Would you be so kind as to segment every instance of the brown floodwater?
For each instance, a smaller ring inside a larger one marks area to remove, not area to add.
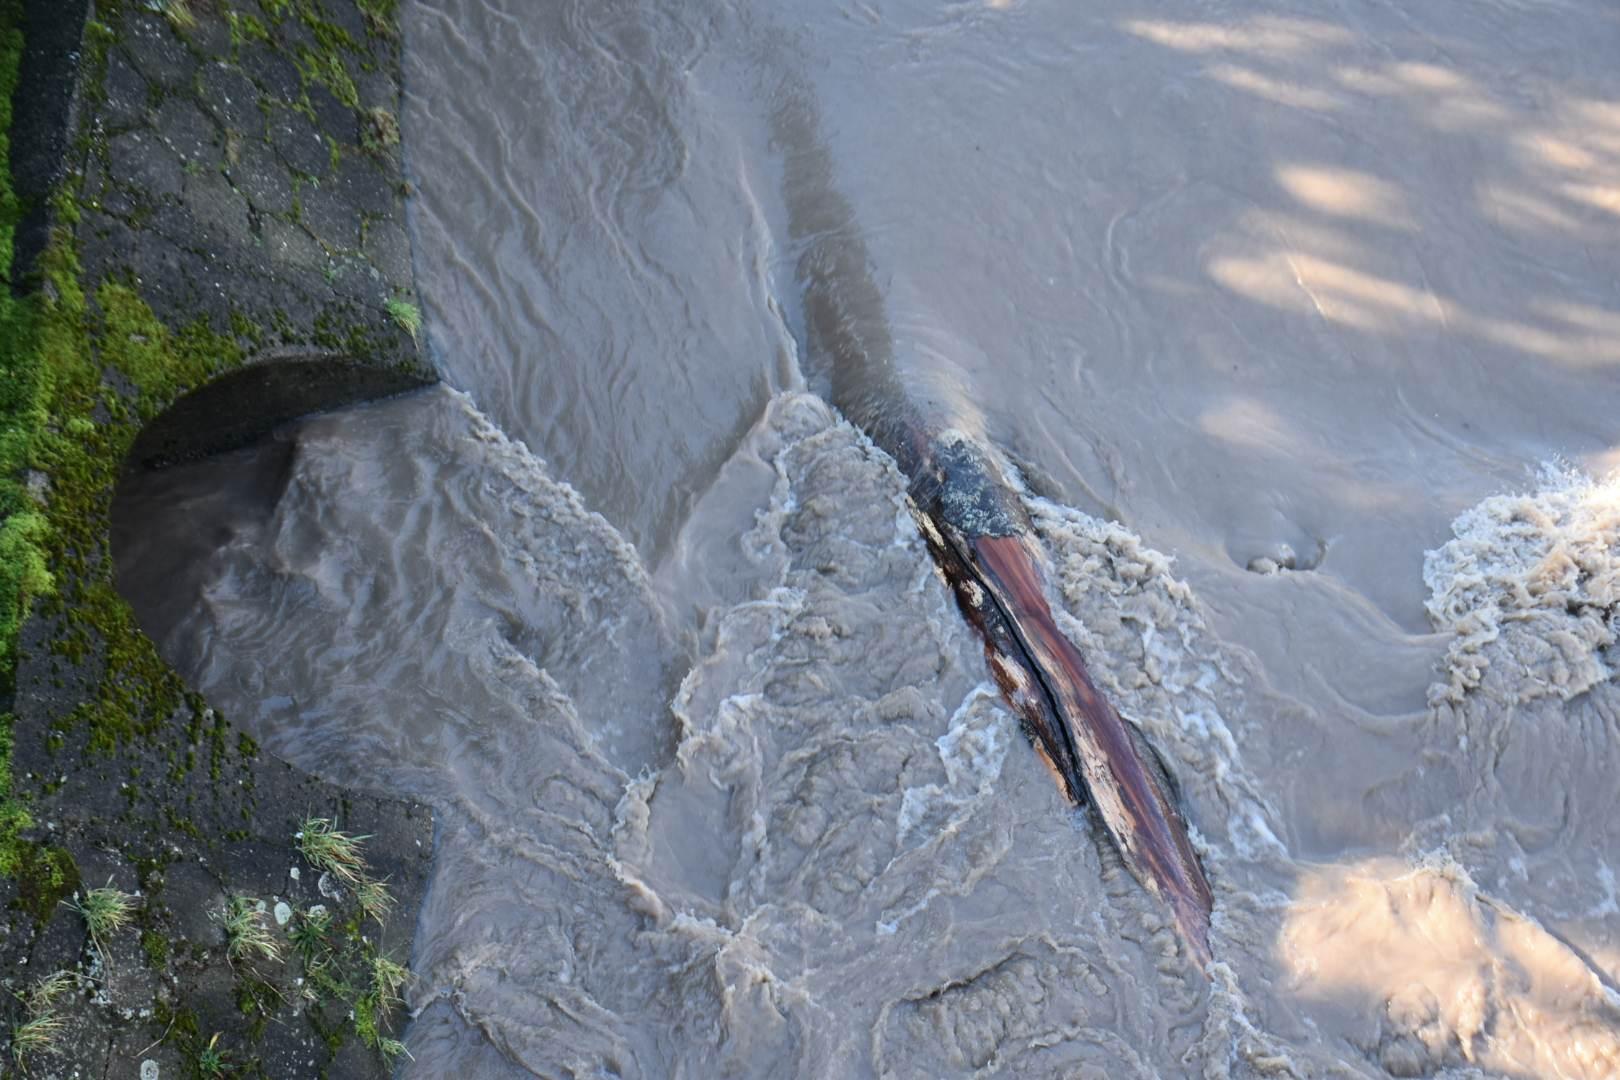
[[[439,809],[434,878],[416,941],[406,1077],[1609,1076],[1620,1074],[1620,688],[1620,434],[1620,14],[1602,0],[1387,3],[986,3],[424,0],[403,5],[414,252],[431,346],[449,386],[296,424],[259,449],[130,479],[114,513],[121,585],[168,658],[270,749],[327,777],[427,800]],[[1007,711],[909,516],[883,425],[913,415],[1002,450],[1021,470],[1060,625],[1174,777],[1215,897],[1208,979],[1085,810],[1072,810]]]

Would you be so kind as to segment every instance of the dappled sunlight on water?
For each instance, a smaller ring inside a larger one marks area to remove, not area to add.
[[[1434,290],[1423,280],[1410,284],[1292,248],[1281,248],[1250,256],[1213,257],[1206,266],[1210,277],[1221,286],[1248,299],[1297,314],[1314,315],[1329,322],[1369,333],[1405,336],[1446,331],[1576,369],[1620,364],[1620,339],[1606,329],[1620,319],[1620,312],[1542,298],[1530,299],[1531,315],[1523,320],[1508,319],[1471,308]],[[1536,314],[1547,322],[1530,322]]]
[[[1311,869],[1301,879],[1280,936],[1279,957],[1294,990],[1304,998],[1361,1012],[1370,1018],[1362,1034],[1384,1068],[1398,1076],[1419,1075],[1439,1066],[1467,1064],[1517,1076],[1612,1076],[1620,1066],[1620,1000],[1578,954],[1535,921],[1480,892],[1463,868],[1444,860],[1414,866],[1402,860],[1384,858]]]
[[[1620,365],[1620,338],[1603,331],[1605,324],[1620,321],[1620,313],[1559,301],[1533,300],[1529,306],[1557,319],[1555,326],[1502,318],[1470,308],[1429,288],[1426,282],[1409,284],[1295,250],[1281,249],[1253,257],[1217,257],[1208,262],[1208,274],[1223,287],[1249,299],[1295,313],[1314,314],[1327,321],[1371,333],[1401,336],[1442,329],[1574,368]]]
[[[1458,216],[1467,207],[1506,244],[1532,241],[1534,261],[1561,277],[1591,265],[1591,243],[1620,241],[1620,104],[1526,72],[1473,71],[1488,62],[1453,43],[1437,46],[1445,62],[1369,54],[1368,42],[1349,27],[1326,21],[1261,18],[1227,24],[1126,19],[1126,32],[1171,50],[1204,57],[1200,77],[1315,118],[1329,133],[1359,113],[1386,127],[1390,141],[1377,172],[1324,160],[1277,161],[1272,167],[1275,185],[1295,209],[1360,227],[1353,238],[1298,222],[1255,228],[1271,209],[1245,214],[1211,236],[1204,270],[1217,284],[1246,299],[1372,336],[1409,336],[1443,330],[1507,353],[1576,369],[1620,364],[1620,312],[1589,293],[1602,277],[1585,279],[1586,302],[1502,292],[1485,269],[1452,276],[1451,288],[1428,277],[1435,247],[1477,227]],[[1446,203],[1415,209],[1406,189],[1438,180],[1455,195]],[[1403,142],[1416,152],[1398,153]]]
[[[1309,208],[1331,216],[1354,218],[1406,231],[1416,227],[1402,194],[1394,185],[1361,171],[1317,165],[1282,166],[1277,173],[1278,183],[1296,200]]]
[[[1297,108],[1324,112],[1342,109],[1346,103],[1343,98],[1330,92],[1310,87],[1293,78],[1265,73],[1244,65],[1222,63],[1213,65],[1203,73],[1209,77],[1226,85],[1278,104]]]
[[[1313,55],[1331,46],[1349,44],[1355,40],[1351,32],[1331,22],[1313,19],[1270,16],[1260,16],[1226,23],[1132,18],[1123,23],[1125,29],[1139,37],[1178,51],[1192,53],[1231,51],[1274,57],[1297,57]]]

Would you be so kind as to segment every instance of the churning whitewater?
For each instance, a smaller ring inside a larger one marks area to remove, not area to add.
[[[1616,916],[1613,874],[1587,873],[1588,852],[1620,849],[1606,813],[1568,813],[1526,848],[1542,778],[1494,765],[1526,723],[1583,748],[1562,768],[1598,774],[1613,766],[1592,736],[1614,721],[1608,684],[1573,709],[1559,687],[1613,646],[1614,487],[1552,473],[1537,494],[1490,500],[1458,520],[1458,537],[1429,559],[1436,619],[1465,624],[1437,689],[1419,801],[1433,810],[1390,854],[1328,864],[1291,855],[1268,759],[1251,760],[1261,717],[1321,731],[1333,719],[1271,692],[1250,658],[1217,642],[1172,563],[1127,529],[1032,496],[1028,507],[1053,561],[1062,621],[1125,716],[1147,734],[1176,778],[1216,893],[1213,985],[1186,966],[1164,911],[1134,882],[1084,811],[1071,810],[1010,718],[911,521],[894,464],[813,395],[774,397],[740,455],[772,470],[766,497],[733,553],[746,564],[752,598],[718,611],[700,654],[673,688],[660,673],[679,666],[653,583],[613,529],[453,390],[434,392],[304,424],[293,443],[147,478],[123,497],[129,515],[156,505],[227,540],[181,575],[202,601],[159,634],[206,694],[266,736],[273,750],[332,777],[429,798],[441,812],[434,889],[422,922],[407,1075],[839,1076],[1056,1075],[1421,1075],[1474,1065],[1489,1074],[1603,1076],[1620,1064],[1615,997],[1586,959],[1523,910],[1601,925]],[[221,475],[270,468],[281,476],[273,505],[221,503]],[[1469,875],[1483,846],[1510,849],[1499,873]],[[122,565],[148,564],[149,532],[125,542]]]

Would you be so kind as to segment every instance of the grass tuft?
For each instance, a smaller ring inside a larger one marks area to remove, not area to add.
[[[75,976],[68,971],[59,971],[38,981],[24,997],[27,1018],[12,1029],[11,1046],[14,1059],[20,1067],[29,1056],[47,1051],[53,1047],[66,1030],[66,1020],[56,1012],[55,1006],[77,983]]]
[[[414,342],[417,338],[422,324],[421,311],[413,304],[407,301],[396,299],[390,299],[386,305],[387,311],[397,324],[411,335]]]
[[[14,1059],[20,1065],[29,1057],[52,1048],[66,1028],[66,1020],[54,1013],[47,1013],[22,1022],[13,1028],[11,1042]]]
[[[358,902],[364,914],[379,923],[383,923],[395,907],[396,901],[388,888],[385,880],[365,880],[356,887],[356,894]]]
[[[368,33],[381,38],[394,38],[398,36],[397,24],[397,0],[356,0],[364,17]]]
[[[110,881],[107,886],[88,890],[63,904],[81,915],[84,920],[95,949],[105,957],[105,944],[110,935],[128,925],[135,914],[135,897],[111,886]]]
[[[358,938],[358,920],[344,924],[347,943],[333,941],[334,918],[322,908],[298,913],[289,931],[289,938],[302,962],[305,978],[303,996],[311,1002],[343,1000],[349,1004],[354,1028],[362,1043],[391,1063],[408,1053],[403,1043],[386,1032],[391,1014],[403,1004],[402,994],[411,976],[407,967],[377,952],[370,943]],[[367,837],[341,832],[329,818],[305,818],[293,840],[309,863],[353,889],[363,917],[383,922],[396,905],[386,881],[372,878],[361,848]]]
[[[400,143],[400,131],[398,121],[392,112],[382,107],[373,107],[364,113],[361,135],[362,150],[380,157],[386,157],[389,151]]]
[[[385,1034],[384,1029],[392,1012],[403,1003],[401,992],[410,978],[407,968],[379,953],[372,953],[369,960],[368,987],[353,1001],[353,1014],[356,1031],[364,1044],[392,1060],[405,1050],[399,1041]]]
[[[402,1003],[401,991],[409,980],[409,972],[406,967],[378,953],[372,958],[371,975],[372,987],[379,1003],[385,1011]]]
[[[190,6],[190,0],[148,0],[147,7],[162,14],[175,29],[182,30],[192,30],[197,24],[197,18]]]
[[[216,1032],[205,1047],[198,1053],[197,1072],[200,1076],[207,1078],[227,1076],[233,1066],[227,1051],[219,1048],[218,1043],[222,1033]]]
[[[306,971],[315,972],[325,967],[331,960],[331,948],[326,938],[332,926],[332,916],[323,910],[313,910],[298,913],[289,932],[289,938],[295,950],[303,961]]]
[[[228,904],[222,920],[227,940],[227,958],[232,961],[260,958],[273,962],[281,958],[280,944],[273,937],[257,899],[244,896],[232,897]]]
[[[329,818],[309,818],[304,820],[294,839],[301,853],[316,868],[331,875],[351,887],[357,887],[367,881],[368,864],[361,853],[361,845],[369,836],[354,836],[338,830]]]
[[[56,972],[39,980],[28,994],[25,1000],[30,1013],[38,1014],[52,1009],[60,999],[73,989],[77,982],[76,976],[71,972],[65,970]]]

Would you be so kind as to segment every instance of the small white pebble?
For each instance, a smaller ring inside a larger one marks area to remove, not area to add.
[[[288,904],[282,901],[278,901],[275,905],[273,910],[275,919],[278,926],[285,926],[291,918],[292,910]]]
[[[298,881],[301,877],[301,871],[297,866],[289,868],[289,875],[293,881]]]
[[[155,1060],[148,1059],[142,1061],[140,1065],[139,1074],[140,1080],[159,1080],[160,1074],[160,1068],[158,1064]]]

